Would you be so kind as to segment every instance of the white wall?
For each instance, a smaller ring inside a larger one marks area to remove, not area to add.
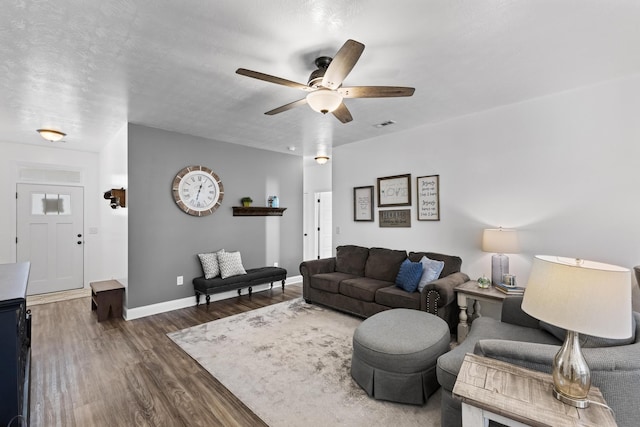
[[[97,184],[98,176],[98,157],[96,153],[62,149],[45,146],[0,142],[0,200],[5,201],[5,207],[0,210],[0,263],[9,263],[16,262],[16,201],[15,197],[16,185],[19,181],[19,168],[26,166],[47,169],[77,170],[81,172],[81,184],[84,188],[84,231],[85,241],[84,264],[84,281],[85,287],[92,281],[99,277],[100,268],[100,234],[89,234],[87,230],[98,226],[98,212],[99,192]],[[51,182],[39,181],[38,183],[60,184],[58,182]]]
[[[578,257],[630,267],[640,264],[640,169],[637,164],[640,157],[640,75],[533,100],[391,135],[335,148],[333,152],[334,245],[354,244],[412,250],[427,250],[459,255],[463,260],[463,270],[473,278],[490,273],[490,254],[480,251],[482,228],[501,226],[519,230],[522,253],[510,256],[512,273],[517,275],[520,283],[526,283],[533,254],[544,254]],[[376,177],[412,173],[412,227],[404,229],[384,229],[378,227],[377,214],[375,223],[354,223],[352,211],[343,207],[352,206],[353,186],[376,185]],[[416,220],[415,177],[440,174],[441,222],[420,222]]]
[[[99,206],[100,227],[99,232],[102,236],[101,255],[102,263],[101,276],[102,280],[111,279],[118,279],[123,285],[127,286],[128,268],[128,208],[111,209],[108,200],[103,199]],[[120,188],[128,189],[128,159],[127,154],[128,132],[128,125],[124,124],[122,128],[110,142],[101,150],[99,160],[100,180],[100,195],[109,189]]]

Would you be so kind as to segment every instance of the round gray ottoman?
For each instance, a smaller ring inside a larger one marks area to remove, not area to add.
[[[353,338],[353,351],[351,374],[355,381],[371,396],[378,399],[411,404],[424,404],[427,400],[438,388],[435,370],[437,358],[449,350],[450,337],[448,323],[436,316],[422,311],[407,309],[393,309],[378,313],[364,320],[355,330]]]

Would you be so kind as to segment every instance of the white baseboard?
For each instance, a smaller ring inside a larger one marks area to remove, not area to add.
[[[123,308],[123,316],[125,320],[131,320],[153,315],[184,308],[195,306],[196,304],[195,294],[192,296],[184,298],[130,309],[126,307]],[[238,291],[234,290],[212,295],[210,301],[217,301],[232,298],[236,296]],[[287,277],[285,286],[300,283],[302,283],[302,275]],[[270,289],[270,284],[265,284],[252,287],[252,293],[254,293]],[[200,304],[206,304],[205,298],[201,296]],[[274,288],[281,286],[274,283]],[[248,290],[243,289],[245,296]]]

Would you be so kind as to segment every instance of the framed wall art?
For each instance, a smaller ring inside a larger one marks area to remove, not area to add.
[[[374,194],[374,186],[365,186],[361,187],[354,187],[354,221],[374,221],[374,200],[373,202]]]
[[[411,227],[411,209],[395,209],[391,210],[379,210],[379,227],[384,228],[392,228],[407,227]]]
[[[440,221],[439,198],[439,175],[430,175],[430,176],[417,177],[417,203],[418,221]]]
[[[377,179],[378,189],[378,207],[404,206],[411,206],[411,174],[406,174],[404,175],[399,175],[379,178]]]

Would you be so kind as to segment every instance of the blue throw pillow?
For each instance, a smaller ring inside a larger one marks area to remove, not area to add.
[[[396,286],[408,292],[412,293],[417,289],[420,279],[422,276],[423,265],[419,262],[412,262],[407,258],[401,265],[398,274],[396,278]]]
[[[444,267],[444,262],[430,259],[425,256],[424,255],[420,261],[423,267],[423,273],[418,285],[418,291],[421,293],[426,284],[431,282],[439,278],[442,271]]]

